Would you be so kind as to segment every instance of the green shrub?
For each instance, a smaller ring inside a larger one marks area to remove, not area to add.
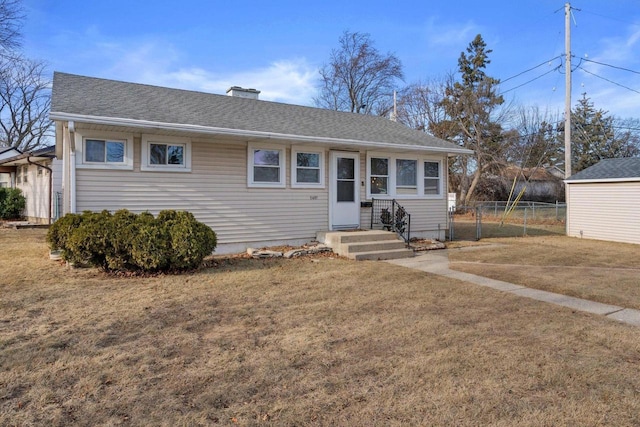
[[[135,237],[133,235],[131,255],[133,261],[138,268],[144,271],[157,271],[170,270],[170,253],[171,249],[170,242],[170,236],[165,226],[149,213],[141,213],[136,222]]]
[[[26,200],[20,189],[14,188],[0,188],[0,219],[17,219],[21,217],[26,205]]]
[[[124,209],[115,212],[110,219],[111,223],[109,229],[110,233],[110,242],[111,246],[106,255],[107,270],[119,271],[134,270],[137,269],[131,255],[133,239],[137,232],[137,217],[139,216]]]
[[[169,233],[171,246],[170,265],[175,269],[192,269],[197,267],[201,263],[203,258],[211,253],[215,248],[217,243],[217,239],[215,234],[211,228],[197,221],[191,212],[161,211],[157,217],[160,222],[164,223]]]
[[[215,232],[200,222],[189,212],[163,211],[155,218],[148,212],[137,215],[125,210],[121,210],[112,215],[107,210],[97,214],[86,210],[82,215],[68,214],[56,221],[50,229],[47,239],[52,249],[61,249],[65,260],[77,263],[86,263],[110,271],[164,271],[193,269],[200,265],[204,257],[210,254],[215,249],[217,241]]]
[[[69,213],[55,221],[49,228],[47,236],[47,240],[52,250],[66,250],[68,240],[73,231],[80,226],[83,217],[78,214]]]
[[[112,250],[111,241],[112,229],[111,214],[105,210],[100,213],[96,213],[89,211],[83,212],[81,224],[72,232],[67,241],[67,249],[65,250],[68,260],[77,263],[85,263],[102,268],[107,269],[107,254]]]

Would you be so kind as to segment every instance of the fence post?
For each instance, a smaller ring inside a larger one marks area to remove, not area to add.
[[[481,223],[482,208],[480,207],[476,207],[476,239],[478,242],[481,238],[481,233],[482,221]]]
[[[556,221],[558,221],[559,205],[557,200],[556,199],[555,208],[555,213]]]
[[[494,201],[494,216],[497,217],[497,211],[498,201]]]
[[[523,236],[526,236],[527,234],[527,209],[525,206],[524,211],[524,225]]]
[[[449,210],[449,240],[452,241],[453,241],[454,237],[454,214],[455,208],[453,208]]]

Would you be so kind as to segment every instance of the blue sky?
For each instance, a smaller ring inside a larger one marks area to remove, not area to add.
[[[560,62],[556,57],[564,53],[564,2],[552,0],[482,1],[451,0],[389,1],[308,1],[184,0],[180,1],[92,0],[24,0],[27,17],[24,33],[24,50],[28,56],[47,61],[51,70],[105,78],[224,94],[228,87],[236,85],[262,90],[261,99],[312,106],[318,79],[318,69],[329,57],[344,30],[369,33],[380,51],[393,53],[403,62],[406,84],[440,78],[457,69],[457,58],[479,32],[492,51],[487,74],[503,80],[543,63],[541,67],[504,83],[502,87],[508,100],[524,105],[536,105],[542,109],[562,110],[564,101],[564,74],[553,70]],[[573,104],[585,91],[597,107],[622,117],[640,117],[640,2],[636,0],[576,0],[572,30],[573,64],[581,66],[573,72]],[[631,70],[625,71],[600,64],[606,64]],[[548,71],[552,72],[527,84]]]

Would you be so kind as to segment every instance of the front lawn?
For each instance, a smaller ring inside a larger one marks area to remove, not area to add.
[[[489,246],[480,250],[451,250],[449,256],[451,269],[457,270],[518,284],[529,287],[629,308],[640,309],[640,268],[638,261],[640,246],[629,244],[574,238],[563,236],[536,237],[499,239],[483,239],[480,243],[484,244],[499,243],[501,246]]]
[[[348,425],[352,426],[457,425],[634,425],[640,412],[640,349],[637,329],[608,319],[381,262],[356,262],[326,257],[285,260],[220,259],[217,267],[179,276],[116,278],[92,269],[71,270],[49,259],[42,230],[0,230],[0,425],[244,425]]]

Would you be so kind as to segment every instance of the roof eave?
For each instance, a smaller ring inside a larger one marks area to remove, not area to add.
[[[127,126],[158,130],[195,132],[210,135],[223,135],[264,139],[280,139],[300,142],[321,143],[379,148],[397,149],[415,151],[427,151],[445,153],[449,155],[469,155],[474,154],[472,150],[456,147],[449,148],[443,147],[434,147],[406,144],[395,144],[373,141],[299,135],[225,128],[205,126],[189,124],[171,123],[111,117],[85,115],[51,111],[50,119],[56,121],[75,121],[85,123],[118,126]]]
[[[630,182],[640,182],[640,176],[638,177],[633,177],[611,178],[603,178],[597,179],[599,178],[585,179],[577,179],[573,180],[570,178],[563,181],[567,184],[578,184],[601,183],[607,183]]]

